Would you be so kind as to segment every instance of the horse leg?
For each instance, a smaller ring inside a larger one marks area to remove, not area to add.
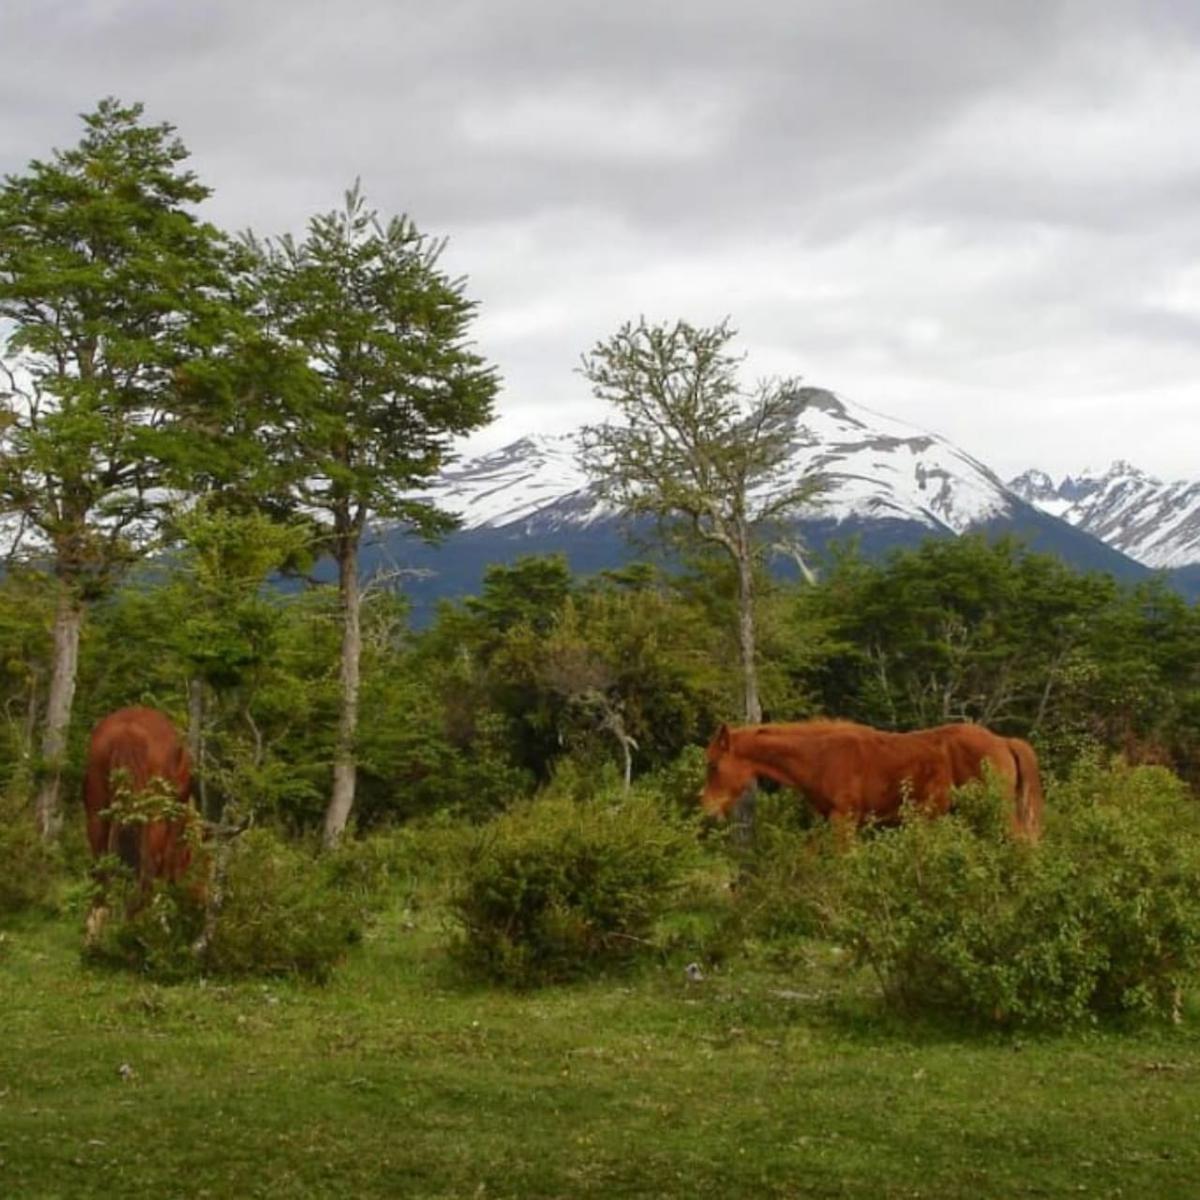
[[[93,902],[85,921],[85,946],[92,946],[97,942],[110,914],[108,905],[98,900]]]
[[[834,848],[841,853],[848,853],[856,841],[859,823],[857,815],[852,810],[835,808],[831,813],[829,818],[833,833]]]
[[[90,871],[93,888],[93,894],[85,922],[85,945],[93,945],[98,939],[109,914],[108,901],[108,892],[110,881],[110,872],[94,865]],[[113,822],[99,815],[99,808],[89,803],[86,815],[87,836],[93,862],[98,862],[112,851]]]

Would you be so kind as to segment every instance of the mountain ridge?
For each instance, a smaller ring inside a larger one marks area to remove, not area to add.
[[[1078,475],[1066,475],[1058,484],[1046,473],[1033,468],[1009,481],[1008,487],[1024,500],[1090,534],[1148,568],[1172,570],[1200,565],[1200,481],[1164,481],[1120,458],[1102,472],[1086,470]]]
[[[789,470],[751,490],[751,499],[762,503],[804,474],[819,474],[829,485],[816,504],[797,510],[801,519],[895,517],[956,534],[1006,511],[1016,498],[993,471],[943,438],[814,387],[796,390],[794,407],[786,425]],[[459,516],[465,529],[500,528],[521,521],[535,527],[566,520],[585,525],[617,514],[596,495],[578,461],[579,431],[555,435],[531,434],[497,450],[446,470],[424,497]]]
[[[929,536],[952,537],[975,531],[990,537],[1015,535],[1033,549],[1055,553],[1078,569],[1105,571],[1128,583],[1149,578],[1153,570],[1050,510],[1071,504],[1049,476],[1013,488],[982,462],[944,438],[818,388],[799,388],[786,429],[789,445],[787,469],[752,492],[755,501],[769,500],[771,489],[793,486],[798,475],[819,472],[829,485],[820,502],[798,510],[792,525],[817,558],[835,543],[855,539],[867,557],[877,557],[895,548],[915,546]],[[382,530],[375,551],[380,562],[417,572],[407,589],[421,606],[438,597],[476,592],[488,564],[513,561],[520,554],[563,553],[581,574],[619,567],[635,556],[619,513],[598,494],[578,461],[579,430],[564,434],[529,434],[491,452],[458,463],[444,471],[422,498],[458,515],[463,527],[439,547],[425,547],[395,530]],[[1200,593],[1199,571],[1180,577],[1181,591]],[[1022,493],[1039,481],[1045,494],[1028,500]],[[1080,494],[1093,494],[1090,478],[1077,486]],[[781,562],[783,574],[795,568]]]

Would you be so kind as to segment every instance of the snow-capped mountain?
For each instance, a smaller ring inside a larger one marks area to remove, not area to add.
[[[1042,471],[1030,470],[1010,482],[1009,487],[1021,498],[1087,532],[1131,558],[1151,568],[1176,568],[1200,563],[1200,482],[1164,482],[1123,461],[1118,461],[1101,474],[1089,470],[1076,477],[1067,476],[1058,485]]]
[[[820,474],[827,485],[818,503],[799,517],[838,521],[887,519],[915,523],[932,531],[957,534],[1011,512],[1020,502],[993,472],[946,440],[816,388],[799,389],[788,428],[791,451],[785,470],[751,496],[759,504],[812,471]],[[446,471],[426,498],[461,517],[465,529],[523,527],[532,532],[567,526],[585,527],[615,514],[595,495],[578,461],[579,434],[533,435]]]
[[[933,537],[951,537],[976,529],[991,535],[1012,533],[1034,549],[1054,553],[1078,569],[1106,571],[1128,582],[1148,577],[1148,569],[1085,531],[1053,516],[1054,506],[1076,501],[1048,478],[1023,480],[1021,493],[1010,488],[984,464],[941,437],[818,389],[799,389],[787,428],[791,450],[783,469],[751,499],[760,502],[811,473],[821,474],[827,486],[816,504],[796,515],[794,526],[816,562],[834,543],[853,538],[868,558]],[[461,517],[463,527],[437,546],[426,546],[400,528],[388,530],[364,554],[364,570],[380,564],[409,571],[406,587],[419,621],[426,619],[438,598],[477,593],[489,565],[510,562],[519,555],[564,554],[575,572],[585,575],[615,569],[648,551],[631,543],[615,512],[596,494],[578,460],[580,434],[532,435],[449,468],[421,497]],[[1193,596],[1200,590],[1200,574],[1196,579],[1180,580],[1180,589]],[[775,565],[785,575],[796,567],[781,558]],[[1037,505],[1023,498],[1031,488],[1039,493]]]

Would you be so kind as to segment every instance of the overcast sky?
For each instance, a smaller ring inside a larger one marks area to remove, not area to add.
[[[0,0],[0,171],[11,172],[80,138],[79,116],[105,95],[146,102],[148,119],[176,124],[201,179],[215,190],[206,215],[229,230],[300,231],[311,214],[334,207],[355,176],[382,214],[407,212],[425,232],[450,238],[444,262],[481,303],[475,340],[505,378],[495,427],[474,444],[491,446],[533,430],[556,432],[599,415],[576,368],[581,353],[633,316],[708,324],[730,315],[747,356],[746,379],[789,374],[948,437],[1007,476],[1034,464],[1060,474],[1125,458],[1165,477],[1200,478],[1200,8],[1193,0],[610,0]]]

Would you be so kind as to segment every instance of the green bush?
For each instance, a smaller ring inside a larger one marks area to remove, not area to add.
[[[835,833],[827,821],[812,822],[808,808],[794,793],[759,794],[756,805],[753,839],[749,845],[732,848],[739,870],[733,885],[734,904],[730,914],[729,935],[745,941],[771,941],[818,936],[826,930],[831,913],[836,910],[842,877],[841,860],[835,848]]]
[[[681,884],[696,847],[689,826],[666,811],[658,795],[642,789],[624,798],[616,791],[585,802],[550,793],[516,807],[477,832],[463,864],[463,879],[450,904],[462,934],[457,949],[462,962],[486,977],[519,986],[569,980],[627,960],[649,944],[654,925]]]
[[[441,908],[461,876],[461,865],[467,848],[477,838],[479,826],[469,818],[443,810],[399,825],[375,830],[361,843],[382,859],[392,895],[408,909]]]
[[[932,821],[913,814],[899,827],[861,839],[843,861],[845,877],[830,932],[874,970],[888,1002],[909,1012],[935,1011],[988,1022],[1054,1025],[1118,1014],[1169,1016],[1177,1007],[1180,987],[1200,962],[1200,827],[1195,806],[1177,779],[1159,768],[1102,768],[1091,759],[1048,796],[1048,836],[1036,847],[1007,834],[1004,801],[992,790],[979,786],[962,795],[954,815]]]
[[[193,881],[179,885],[155,884],[147,901],[129,911],[130,881],[110,888],[110,916],[98,939],[86,949],[89,960],[133,969],[164,982],[203,975],[227,977],[295,975],[319,982],[326,979],[351,945],[360,940],[367,917],[380,900],[388,873],[388,855],[373,844],[349,841],[333,853],[319,856],[266,828],[252,829],[213,854],[218,868],[209,886],[207,907],[199,898]]]
[[[31,806],[13,792],[0,793],[0,917],[51,904],[60,875],[60,862],[55,848],[47,845],[38,833]]]
[[[199,975],[202,966],[193,947],[205,928],[205,909],[197,895],[186,886],[161,882],[154,884],[146,897],[136,897],[136,884],[114,859],[106,867],[110,878],[106,891],[107,917],[97,937],[84,946],[84,960],[95,964],[132,970],[160,982],[175,982]]]
[[[366,920],[377,903],[386,873],[386,860],[374,854],[369,845],[348,841],[334,853],[319,856],[267,829],[254,829],[237,838],[224,870],[219,910],[202,957],[206,972],[222,976],[293,975],[324,982],[350,946],[360,941]]]
[[[645,778],[645,785],[655,790],[674,809],[688,816],[694,815],[698,808],[700,793],[705,778],[706,760],[704,748],[697,746],[686,746],[674,760],[661,766]]]

